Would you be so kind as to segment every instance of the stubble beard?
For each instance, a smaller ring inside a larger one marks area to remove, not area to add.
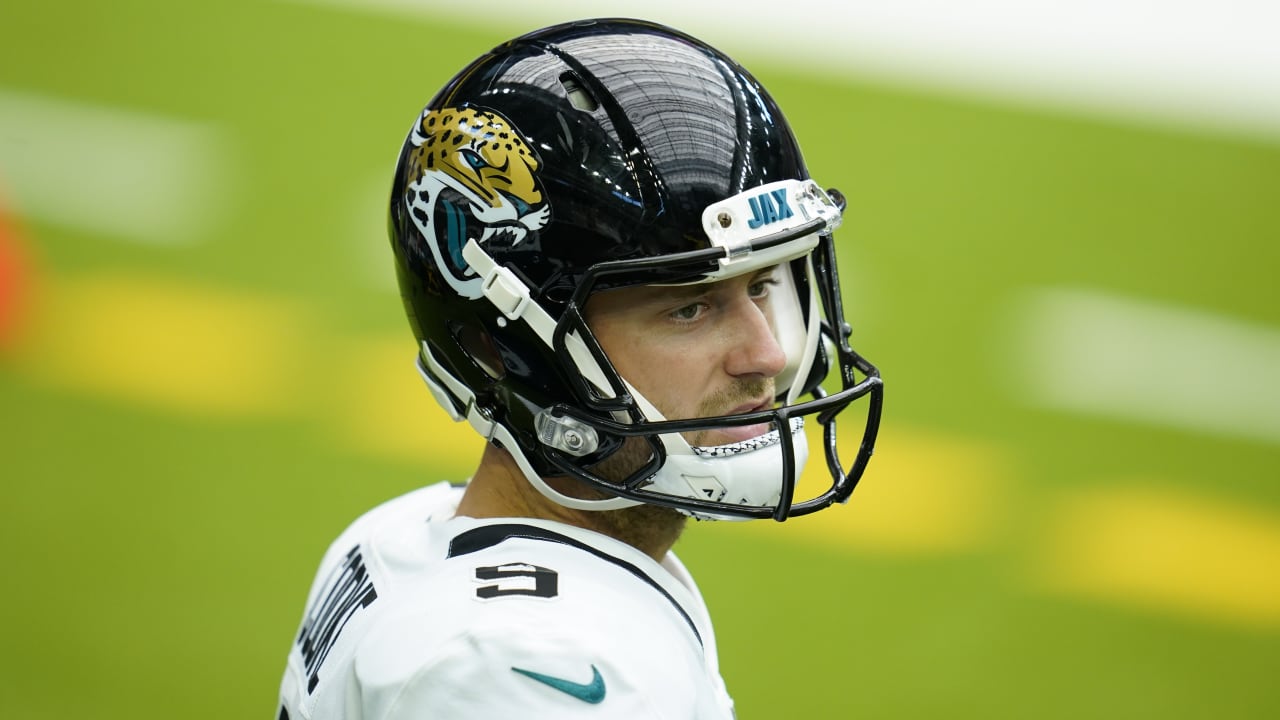
[[[645,503],[634,507],[596,513],[595,519],[600,531],[637,547],[669,547],[674,544],[687,524],[688,515],[676,509],[654,504]],[[610,482],[621,484],[642,468],[654,456],[649,442],[639,436],[625,439],[618,450],[592,468],[593,473]],[[745,401],[772,394],[773,378],[741,380],[699,402],[695,417],[711,417],[722,414]],[[692,446],[703,446],[716,430],[701,430],[683,434],[684,439]],[[597,487],[586,487],[586,491],[594,499],[603,499],[615,496]]]

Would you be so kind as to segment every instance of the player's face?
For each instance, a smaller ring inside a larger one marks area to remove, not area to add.
[[[785,367],[786,357],[775,335],[770,307],[782,268],[776,267],[713,283],[674,287],[642,286],[602,292],[592,297],[586,308],[586,320],[618,372],[670,420],[745,413],[773,408],[774,379]],[[692,445],[711,446],[743,441],[771,430],[767,424],[695,432],[685,437]]]

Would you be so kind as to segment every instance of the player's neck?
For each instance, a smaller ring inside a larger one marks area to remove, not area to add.
[[[660,562],[675,543],[684,527],[687,518],[675,510],[647,505],[611,511],[588,511],[565,507],[544,496],[528,482],[510,456],[504,451],[491,445],[486,447],[485,454],[460,503],[457,514],[474,518],[521,517],[555,521],[598,532],[628,544]]]

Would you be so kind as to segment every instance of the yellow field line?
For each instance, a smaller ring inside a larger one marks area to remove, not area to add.
[[[1008,453],[999,447],[936,433],[928,433],[896,426],[884,428],[867,471],[848,504],[782,523],[749,523],[749,530],[773,535],[779,538],[838,545],[888,554],[926,554],[964,552],[986,546],[1000,521],[1012,468]],[[802,491],[818,492],[821,484],[830,482],[822,456],[811,455],[800,486]],[[841,459],[847,463],[853,457],[861,437],[852,426],[837,440]]]
[[[1273,627],[1280,624],[1280,519],[1272,513],[1147,482],[1135,482],[1075,492],[1055,503],[1032,560],[1032,583],[1047,590],[1144,608]]]
[[[337,398],[330,425],[337,439],[353,449],[376,456],[453,467],[474,465],[483,447],[483,440],[465,423],[454,423],[436,404],[414,366],[416,347],[408,328],[393,336],[366,338],[350,344],[343,358],[343,390]]]
[[[300,371],[306,367],[306,315],[290,301],[252,296],[227,289],[133,273],[106,273],[74,278],[49,278],[36,301],[37,311],[31,341],[20,360],[27,374],[38,381],[180,414],[236,418],[289,413],[302,394]]]

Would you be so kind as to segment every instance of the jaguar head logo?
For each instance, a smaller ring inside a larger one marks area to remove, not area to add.
[[[499,242],[515,247],[549,223],[551,211],[537,176],[540,161],[535,151],[508,120],[496,112],[470,107],[426,110],[409,137],[414,148],[407,157],[408,173],[404,201],[416,227],[427,241],[436,264],[453,290],[470,299],[481,296],[481,281],[462,256],[463,247],[473,240],[482,246]]]

